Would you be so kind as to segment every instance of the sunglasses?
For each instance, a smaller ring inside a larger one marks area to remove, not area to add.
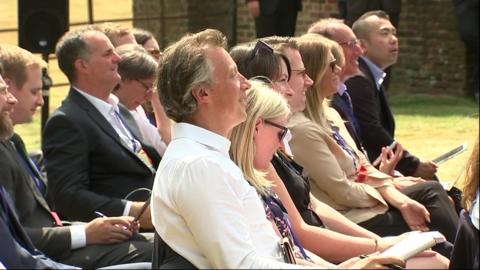
[[[278,133],[278,137],[279,141],[283,141],[288,131],[288,128],[285,127],[276,123],[272,122],[268,120],[264,119],[264,121],[265,123],[280,129],[280,131]]]
[[[264,51],[268,53],[273,53],[274,51],[272,47],[271,47],[266,43],[260,40],[258,40],[248,59],[247,65],[249,65],[258,54],[260,51]]]
[[[270,86],[271,86],[273,85],[273,81],[269,78],[265,76],[255,76],[253,77],[252,77],[248,80],[253,80],[260,81]]]
[[[330,61],[329,64],[330,69],[331,67],[332,72],[335,72],[335,69],[337,65],[336,63],[336,59],[334,59]]]
[[[359,39],[355,39],[345,42],[339,43],[339,45],[348,47],[348,48],[352,49],[361,42],[360,41]]]

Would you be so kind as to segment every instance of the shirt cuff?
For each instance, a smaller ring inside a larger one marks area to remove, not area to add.
[[[71,248],[72,250],[87,246],[86,245],[86,237],[85,226],[83,225],[71,225],[73,226],[69,226],[71,237]]]
[[[132,203],[131,201],[127,201],[122,215],[124,216],[128,216],[129,214]]]

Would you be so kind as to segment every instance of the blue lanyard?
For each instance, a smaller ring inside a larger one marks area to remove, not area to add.
[[[334,127],[330,121],[329,124],[329,125],[333,133],[332,135],[337,144],[346,152],[349,154],[352,159],[354,167],[355,168],[357,168],[357,163],[356,156],[353,151],[351,147],[350,148],[344,139],[340,134],[339,132],[339,128],[335,126]]]
[[[276,225],[283,237],[289,237],[286,235],[290,234],[291,235],[296,246],[298,246],[303,257],[305,260],[312,261],[305,252],[303,247],[297,238],[291,226],[284,207],[280,200],[278,200],[272,193],[267,195],[262,195],[262,200],[265,204],[266,210],[271,212]],[[268,218],[268,212],[267,215]],[[288,234],[287,232],[288,229]]]

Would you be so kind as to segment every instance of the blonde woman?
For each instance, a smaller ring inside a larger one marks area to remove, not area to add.
[[[288,235],[292,236],[290,240],[295,247],[294,252],[297,257],[299,262],[309,264],[306,260],[310,258],[316,263],[322,266],[331,268],[335,266],[314,255],[303,249],[301,244],[295,236],[295,233],[291,230],[289,217],[284,213],[285,211],[281,202],[271,190],[272,186],[272,182],[265,177],[265,171],[269,168],[271,159],[278,148],[282,146],[282,141],[287,131],[285,126],[289,119],[290,111],[286,100],[278,93],[268,88],[265,84],[253,81],[251,89],[247,91],[247,120],[234,128],[231,133],[230,138],[232,143],[230,152],[233,161],[239,166],[248,182],[255,188],[263,200],[266,210],[267,215],[277,229],[280,238],[290,238]],[[364,267],[371,268],[373,262],[359,261],[352,265],[350,265],[358,259],[354,258],[341,264],[340,267],[345,267],[360,268]],[[318,241],[317,244],[322,246],[322,241]],[[368,258],[383,258],[374,256]],[[313,226],[312,229],[320,229]]]
[[[454,246],[450,263],[450,269],[479,269],[479,213],[479,180],[480,176],[479,163],[480,156],[479,149],[479,138],[477,137],[475,145],[467,164],[466,176],[463,190],[462,203],[464,209],[461,213]]]
[[[311,182],[311,189],[314,196],[342,213],[352,221],[382,236],[397,235],[410,230],[428,230],[429,228],[440,231],[448,237],[452,235],[451,227],[456,225],[456,220],[450,217],[448,212],[451,207],[446,194],[440,192],[438,187],[432,186],[412,188],[408,187],[401,191],[411,196],[415,201],[397,190],[392,183],[392,177],[375,169],[355,146],[345,127],[338,113],[328,106],[327,98],[337,91],[340,70],[331,51],[326,44],[332,42],[318,35],[309,34],[299,39],[300,52],[304,61],[308,76],[314,79],[315,83],[307,92],[307,105],[305,110],[294,114],[289,123],[293,136],[290,144],[296,161],[308,172]],[[431,191],[432,196],[428,199],[421,197],[420,191]],[[443,208],[428,211],[422,203],[428,206],[443,206]],[[449,252],[441,250],[444,255]]]

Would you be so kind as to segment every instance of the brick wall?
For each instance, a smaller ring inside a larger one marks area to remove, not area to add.
[[[399,62],[394,66],[390,88],[392,92],[425,93],[444,93],[459,94],[464,92],[466,71],[465,60],[465,49],[459,38],[452,0],[402,0],[402,9],[398,31],[400,43],[400,51]],[[255,36],[253,20],[248,14],[244,0],[210,0],[205,1],[193,0],[135,0],[133,9],[135,17],[156,16],[160,17],[167,16],[171,19],[149,21],[145,20],[138,20],[134,22],[135,26],[143,27],[152,31],[156,34],[162,47],[176,40],[185,33],[197,31],[207,27],[216,28],[225,33],[229,39],[231,46],[235,41],[238,43],[253,40]],[[337,0],[303,0],[303,11],[299,13],[297,21],[296,35],[302,35],[311,23],[323,17],[338,17]],[[236,1],[236,36],[233,28],[234,22],[235,1]]]

